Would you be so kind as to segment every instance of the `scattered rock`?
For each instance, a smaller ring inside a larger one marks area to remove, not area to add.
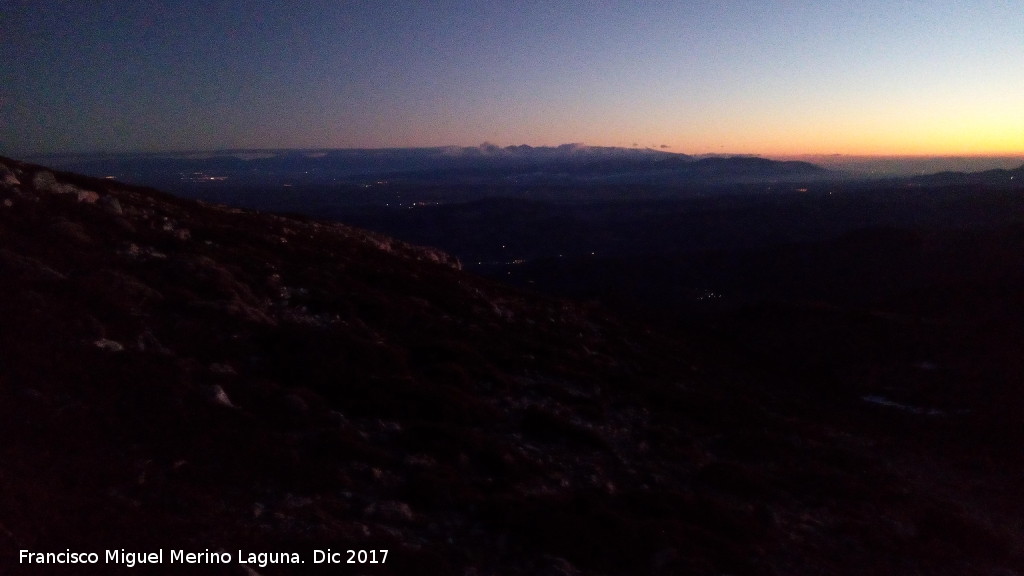
[[[0,184],[6,187],[11,187],[20,186],[21,183],[17,176],[4,164],[0,163]]]
[[[116,341],[104,338],[96,340],[93,344],[99,349],[111,352],[120,352],[124,351],[124,346],[120,343]]]
[[[343,428],[351,426],[351,422],[342,412],[335,410],[331,410],[329,413],[330,419]]]
[[[36,173],[32,180],[32,187],[38,192],[48,192],[55,193],[59,191],[61,186],[52,172],[43,170]]]
[[[75,195],[77,202],[88,203],[94,203],[101,200],[99,194],[94,191],[80,188],[72,184],[59,182],[53,173],[45,170],[36,173],[32,181],[33,186],[37,192],[65,195]]]
[[[233,409],[238,407],[233,404],[223,388],[219,385],[207,385],[202,388],[203,396],[210,402]]]
[[[140,246],[134,243],[129,243],[117,251],[117,254],[123,256],[141,261],[145,261],[153,259],[166,259],[167,255],[149,246]]]
[[[138,350],[144,352],[148,351],[157,353],[158,354],[168,356],[174,354],[171,350],[163,346],[162,344],[151,331],[147,330],[138,335],[136,345]]]
[[[375,518],[383,522],[392,523],[409,522],[414,518],[414,514],[407,503],[396,501],[384,501],[377,503],[372,503],[364,509],[364,515]]]
[[[77,198],[78,202],[85,203],[93,203],[97,202],[100,198],[99,194],[93,191],[89,190],[79,189],[77,193]]]
[[[210,363],[209,368],[210,372],[220,375],[228,376],[232,376],[237,375],[236,371],[231,365],[224,363]]]
[[[120,203],[117,199],[110,196],[104,196],[97,201],[97,205],[100,206],[108,212],[117,215],[123,215],[124,212]]]

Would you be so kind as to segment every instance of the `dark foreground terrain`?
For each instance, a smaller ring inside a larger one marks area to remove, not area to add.
[[[454,257],[346,226],[196,203],[156,192],[0,159],[0,470],[0,572],[15,574],[115,573],[572,575],[581,574],[896,574],[1024,575],[1024,479],[1020,342],[1020,297],[1013,276],[979,280],[991,293],[954,283],[986,313],[936,313],[956,309],[925,297],[911,300],[916,316],[869,307],[813,306],[811,297],[744,309],[714,322],[672,322],[671,331],[615,316],[600,308],[513,288],[462,271]],[[100,566],[19,566],[18,551],[58,552],[99,552]],[[314,565],[314,550],[389,550],[383,564]],[[102,564],[105,550],[165,551],[164,563],[133,568]],[[168,563],[170,550],[230,552],[231,564],[202,567]],[[306,565],[237,563],[251,553],[296,553]],[[991,255],[1000,264],[1019,255],[1020,229],[1007,227],[1004,253]],[[957,349],[958,343],[982,355],[925,356],[924,351]],[[945,345],[905,342],[904,335],[930,335]],[[861,327],[831,339],[822,334],[839,324]],[[802,369],[792,350],[809,354]]]

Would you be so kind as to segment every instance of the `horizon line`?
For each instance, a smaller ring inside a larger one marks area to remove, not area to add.
[[[600,149],[613,149],[655,152],[668,155],[700,157],[723,157],[800,158],[842,158],[847,159],[868,158],[915,159],[935,158],[940,159],[973,158],[1024,158],[1024,150],[1016,152],[977,152],[901,153],[867,152],[860,153],[840,152],[787,152],[773,153],[751,152],[679,152],[660,146],[621,146],[593,145],[582,142],[571,142],[555,145],[537,145],[525,144],[497,145],[486,141],[477,145],[382,146],[340,147],[251,147],[174,149],[160,150],[105,150],[34,152],[17,154],[2,154],[10,158],[56,158],[78,156],[114,156],[123,155],[146,156],[174,156],[194,154],[267,154],[287,152],[375,151],[469,149],[482,149],[490,145],[502,150],[526,146],[531,148],[550,149],[572,146]]]

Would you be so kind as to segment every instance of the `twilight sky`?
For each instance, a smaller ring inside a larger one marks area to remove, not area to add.
[[[411,0],[89,1],[0,0],[0,154],[15,155],[54,152],[475,145],[480,143],[550,145],[579,141],[594,145],[657,147],[684,153],[831,154],[1024,154],[1024,0],[735,0],[707,1]]]

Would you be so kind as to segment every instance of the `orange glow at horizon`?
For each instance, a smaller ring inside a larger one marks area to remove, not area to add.
[[[643,141],[659,141],[668,146],[667,150],[694,154],[722,152],[765,155],[818,155],[837,154],[862,156],[1024,156],[1024,116],[1017,124],[980,123],[968,118],[952,118],[946,121],[914,125],[908,122],[874,123],[861,119],[860,125],[833,125],[826,128],[806,128],[802,130],[792,127],[765,130],[760,132],[733,133],[717,140],[701,135],[679,138],[648,138]]]

